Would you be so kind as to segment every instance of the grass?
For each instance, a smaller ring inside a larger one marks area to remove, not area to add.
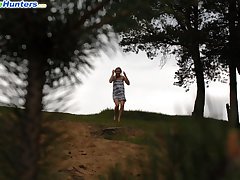
[[[240,149],[239,130],[234,130],[230,129],[227,122],[210,118],[196,119],[190,116],[172,116],[156,113],[137,111],[124,111],[121,123],[113,122],[113,110],[107,109],[98,114],[86,115],[77,115],[65,113],[56,113],[44,112],[44,119],[47,121],[53,121],[64,120],[84,122],[98,126],[101,128],[112,127],[123,127],[129,131],[141,132],[132,137],[127,133],[122,132],[115,135],[105,135],[104,138],[109,139],[127,141],[149,147],[150,157],[149,168],[144,170],[140,179],[159,179],[160,175],[164,179],[174,180],[191,179],[197,180],[208,179],[239,179],[240,175]],[[101,179],[113,179],[117,177],[122,177],[122,179],[136,179],[132,176],[126,177],[128,173],[120,172],[112,167],[107,177],[101,176]],[[9,114],[13,111],[13,108],[0,107],[0,112],[2,117],[9,118]],[[0,123],[0,130],[4,128],[4,123]],[[1,171],[0,176],[1,179]]]
[[[226,121],[213,119],[210,118],[206,118],[199,120],[194,119],[192,116],[173,116],[157,113],[138,111],[124,111],[123,116],[120,123],[113,121],[113,110],[106,109],[108,110],[104,110],[98,114],[86,115],[77,115],[66,113],[45,113],[45,118],[52,120],[66,120],[84,122],[96,125],[102,128],[113,127],[117,126],[118,127],[123,127],[128,128],[139,129],[145,132],[144,135],[139,135],[141,136],[134,139],[129,139],[127,135],[121,134],[110,136],[105,135],[107,139],[124,140],[140,144],[147,144],[150,138],[151,139],[158,134],[164,135],[168,135],[172,134],[176,127],[179,128],[183,128],[188,131],[194,130],[194,128],[200,128],[200,127],[204,130],[205,126],[213,131],[218,130],[223,133],[228,129],[228,125]]]

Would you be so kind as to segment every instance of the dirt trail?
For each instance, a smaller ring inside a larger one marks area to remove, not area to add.
[[[108,170],[110,166],[115,166],[116,162],[122,164],[122,168],[127,167],[127,160],[130,156],[134,160],[144,160],[146,157],[146,149],[142,146],[141,146],[123,141],[107,140],[102,137],[95,137],[92,133],[100,130],[100,128],[91,124],[81,122],[62,120],[57,122],[58,127],[60,123],[62,128],[67,131],[65,135],[71,138],[71,140],[66,142],[66,145],[63,154],[66,158],[59,164],[57,168],[59,173],[63,173],[68,174],[68,179],[78,180],[82,179],[89,180],[93,180],[98,179],[98,175],[105,175]],[[140,167],[135,167],[132,173],[137,176],[139,176]]]

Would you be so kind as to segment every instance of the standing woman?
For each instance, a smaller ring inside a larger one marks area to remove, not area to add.
[[[116,120],[117,114],[119,111],[118,122],[120,122],[121,116],[124,109],[124,105],[126,101],[124,87],[124,82],[128,85],[130,85],[130,83],[127,77],[125,72],[123,72],[123,75],[125,76],[121,76],[122,71],[120,67],[117,67],[116,69],[112,71],[112,75],[109,80],[110,83],[114,82],[113,83],[113,99],[115,104],[114,115],[114,120]],[[119,104],[121,104],[120,111],[119,110]],[[114,73],[116,73],[115,77],[114,74]]]

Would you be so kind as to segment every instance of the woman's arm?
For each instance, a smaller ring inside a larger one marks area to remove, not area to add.
[[[112,74],[109,80],[109,84],[110,82],[111,84],[114,79],[114,75],[115,69],[114,71],[113,69]]]
[[[127,77],[125,72],[123,72],[124,76],[124,80],[127,85],[130,85],[130,82]]]

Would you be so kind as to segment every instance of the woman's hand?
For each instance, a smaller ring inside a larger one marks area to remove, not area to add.
[[[114,79],[114,76],[115,70],[112,70],[112,74],[109,80],[109,84],[110,82],[111,84]]]
[[[124,76],[124,80],[127,85],[130,85],[130,82],[127,77],[125,72],[123,71]]]

